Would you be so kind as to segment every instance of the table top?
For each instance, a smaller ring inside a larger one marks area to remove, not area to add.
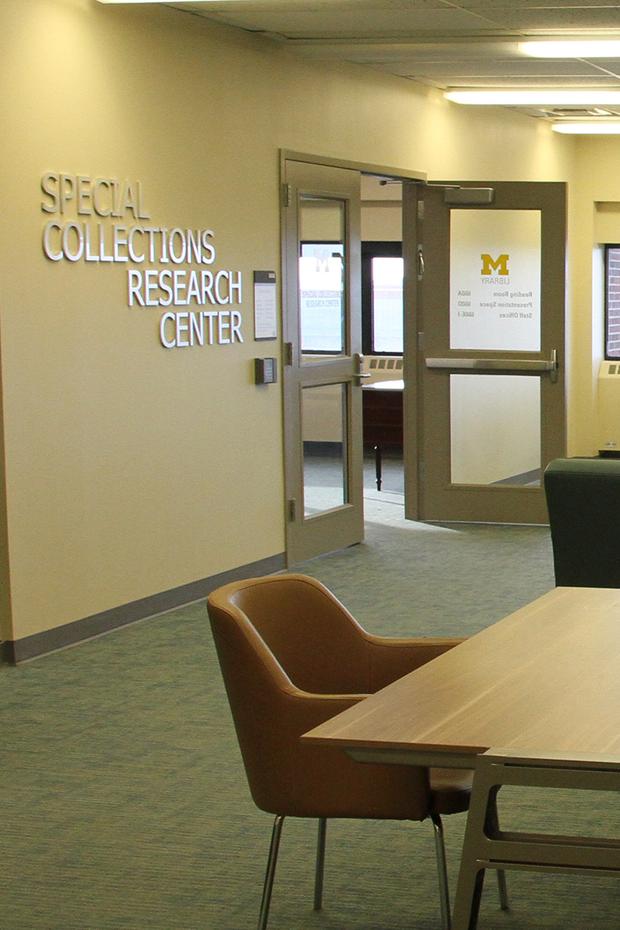
[[[303,739],[315,743],[341,746],[361,760],[469,767],[476,755],[491,748],[594,755],[620,760],[620,589],[557,588],[306,734]]]

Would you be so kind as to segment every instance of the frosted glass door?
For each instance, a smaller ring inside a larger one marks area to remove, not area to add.
[[[514,375],[450,374],[450,452],[451,484],[541,486],[541,457],[540,378]]]
[[[418,249],[423,254],[418,291],[420,317],[416,337],[423,350],[420,415],[422,425],[420,515],[427,519],[528,523],[543,523],[547,518],[543,487],[543,470],[550,459],[565,454],[564,368],[565,185],[553,183],[490,182],[477,184],[470,182],[423,191],[422,228]]]

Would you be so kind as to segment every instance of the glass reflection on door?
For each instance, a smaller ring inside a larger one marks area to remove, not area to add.
[[[477,485],[541,486],[541,423],[540,376],[463,374],[450,374],[450,415],[451,483]]]
[[[349,499],[348,489],[346,443],[348,418],[347,395],[347,384],[334,384],[302,388],[302,430],[304,517],[310,517],[346,504]]]
[[[346,206],[344,201],[304,195],[300,200],[299,308],[302,363],[308,363],[318,356],[323,360],[327,357],[345,355],[347,338],[346,327],[345,248]]]

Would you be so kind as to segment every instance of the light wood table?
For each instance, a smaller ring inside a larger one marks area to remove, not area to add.
[[[306,734],[303,740],[344,747],[352,755],[372,761],[424,764],[472,768],[477,755],[495,746],[504,749],[615,754],[620,762],[620,589],[557,588],[456,647]]]
[[[528,869],[612,874],[620,875],[620,841],[518,833],[508,835],[488,827],[489,803],[503,783],[620,791],[620,589],[557,588],[303,736],[304,741],[341,747],[357,760],[364,761],[475,769],[474,783],[455,908],[455,930],[475,929],[485,869]]]

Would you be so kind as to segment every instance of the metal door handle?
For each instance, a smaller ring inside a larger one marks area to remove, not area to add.
[[[425,270],[425,264],[423,250],[422,246],[418,246],[417,251],[417,279],[422,280]]]

